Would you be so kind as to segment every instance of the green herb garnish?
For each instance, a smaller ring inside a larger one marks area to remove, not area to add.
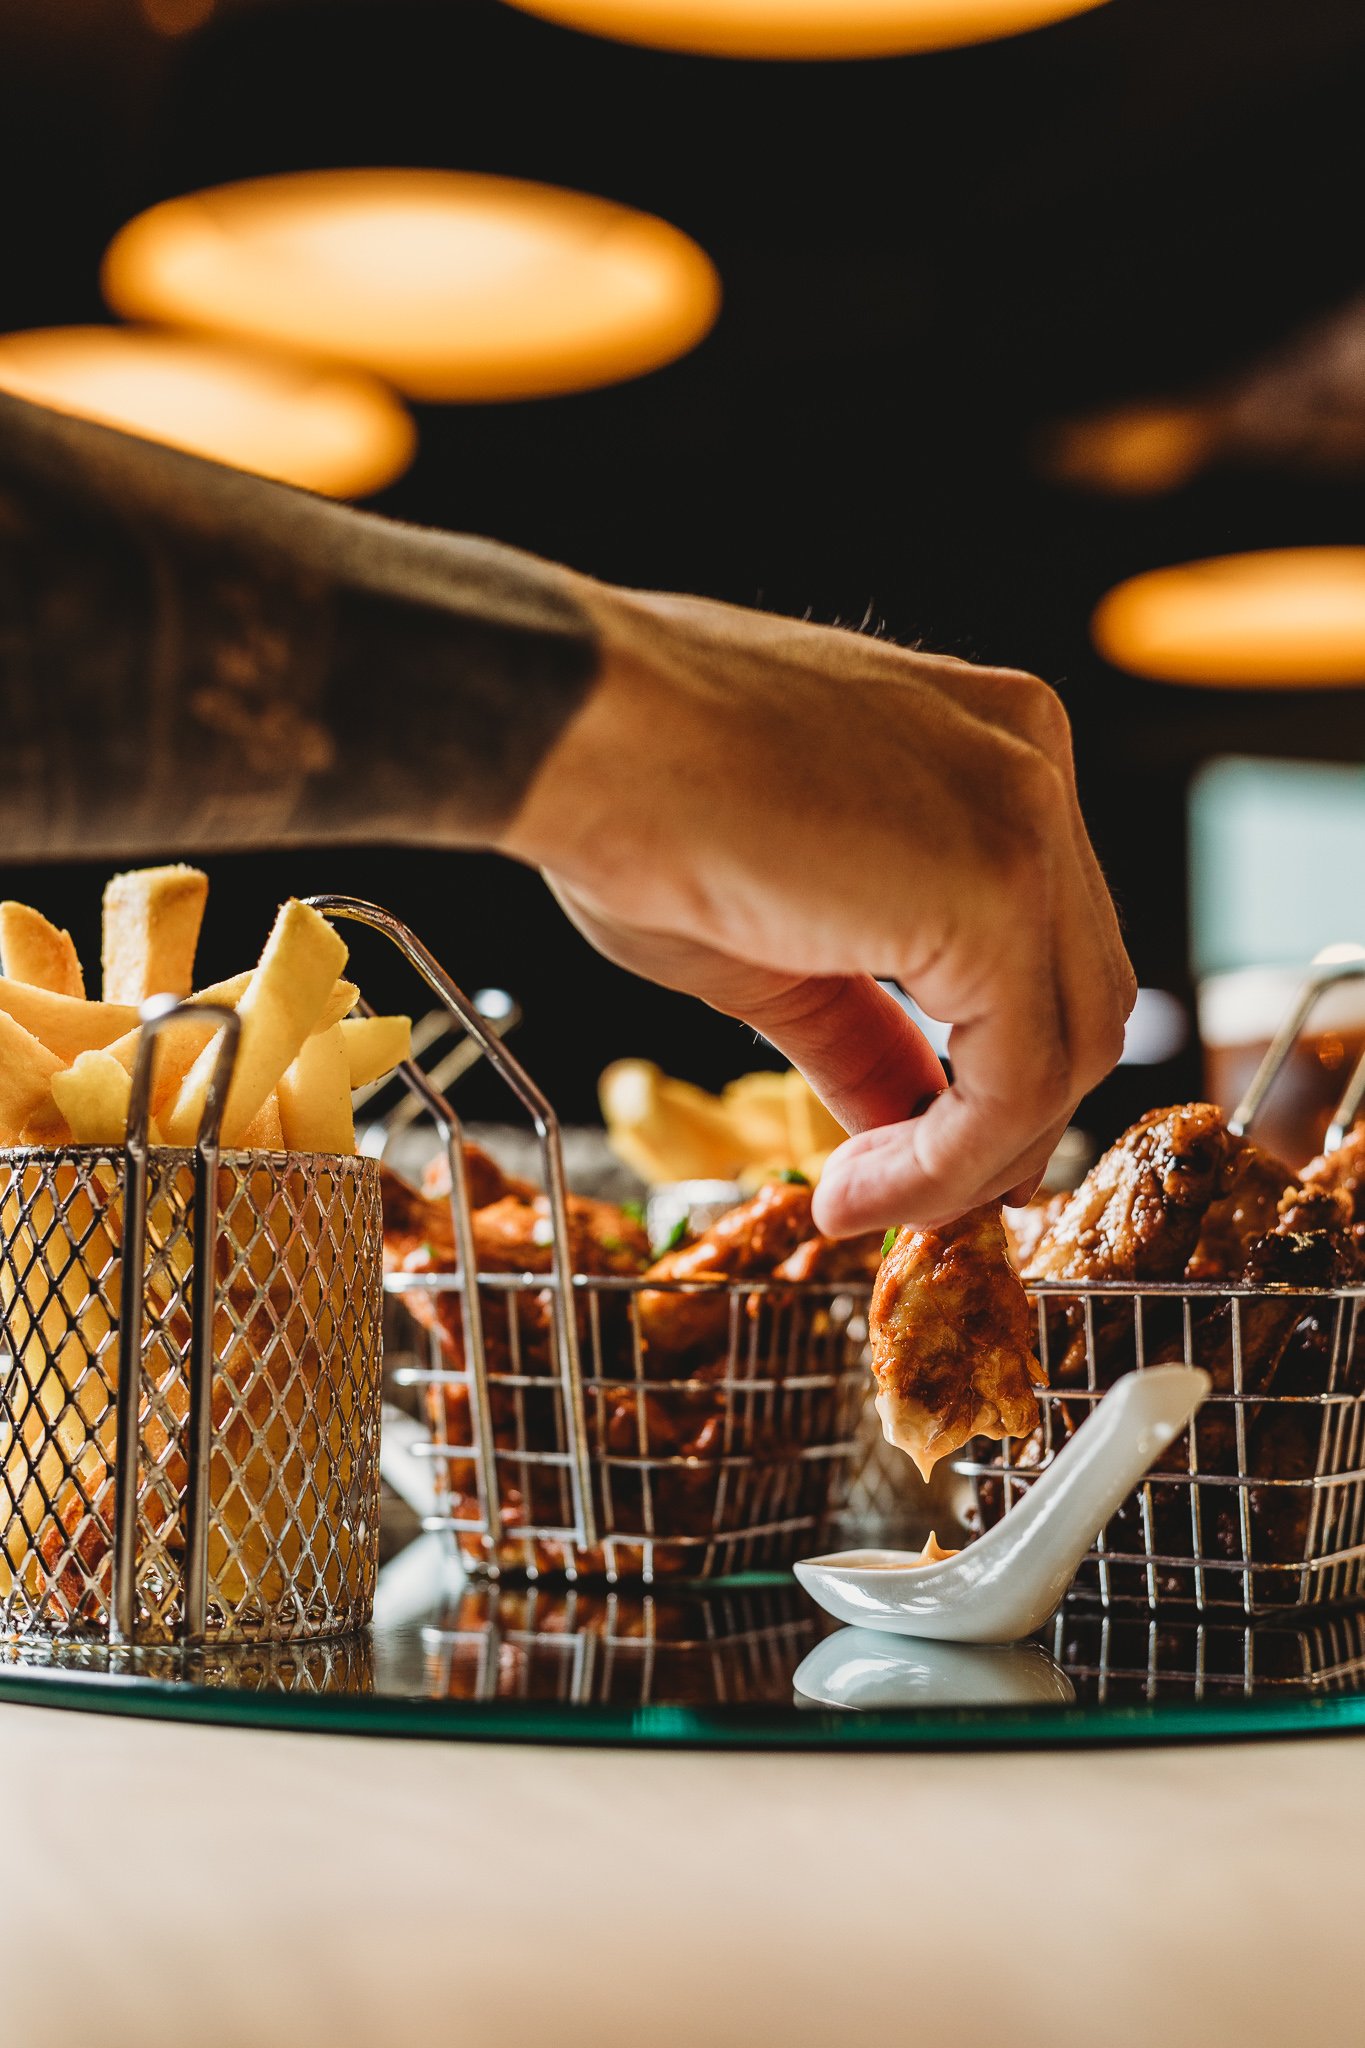
[[[636,1200],[626,1200],[620,1204],[621,1212],[630,1220],[639,1226],[644,1227],[646,1223],[646,1213],[644,1205]]]
[[[622,1255],[627,1252],[627,1246],[617,1237],[604,1235],[599,1240],[601,1248],[609,1254]]]
[[[798,1169],[788,1168],[782,1171],[779,1178],[783,1183],[807,1186],[812,1184],[808,1176]]]
[[[666,1239],[658,1249],[657,1256],[662,1256],[681,1247],[688,1237],[688,1218],[684,1215],[678,1219]]]
[[[898,1234],[898,1227],[892,1226],[886,1232],[882,1243],[881,1254],[883,1260],[887,1257],[893,1245]]]

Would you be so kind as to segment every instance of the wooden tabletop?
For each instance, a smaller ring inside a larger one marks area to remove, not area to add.
[[[1354,1965],[1359,1939],[1358,1845],[1365,1840],[1365,1738],[1073,1753],[851,1755],[651,1753],[384,1741],[205,1728],[0,1706],[6,1908],[0,1916],[0,2039],[10,2048],[364,2048],[447,2041],[465,2048],[714,2048],[898,2048],[899,2043],[1111,2048],[1160,2040],[1180,2048],[1361,2040],[1364,2030]]]

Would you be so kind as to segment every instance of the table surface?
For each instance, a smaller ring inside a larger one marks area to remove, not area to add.
[[[472,2048],[595,2048],[899,2042],[1120,2048],[1161,2038],[1208,2048],[1359,2038],[1357,1842],[1365,1837],[1365,1737],[1082,1753],[669,1754],[377,1741],[120,1720],[12,1705],[0,1709],[9,1905],[0,1922],[4,2048],[386,2048],[430,2038]]]

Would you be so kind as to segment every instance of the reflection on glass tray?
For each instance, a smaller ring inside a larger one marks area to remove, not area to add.
[[[1006,1647],[935,1644],[834,1625],[789,1578],[657,1588],[475,1583],[462,1578],[446,1537],[426,1534],[393,1555],[382,1571],[374,1631],[358,1640],[193,1651],[17,1644],[0,1647],[0,1701],[15,1697],[125,1711],[382,1732],[531,1739],[848,1746],[855,1742],[1100,1741],[1365,1724],[1365,1611],[1315,1612],[1311,1621],[1169,1620],[1069,1603],[1034,1642]]]

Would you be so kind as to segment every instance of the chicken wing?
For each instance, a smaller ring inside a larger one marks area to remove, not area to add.
[[[1344,1198],[1350,1209],[1350,1226],[1354,1248],[1352,1279],[1365,1279],[1365,1121],[1361,1121],[1350,1131],[1340,1147],[1314,1160],[1303,1172],[1302,1181],[1305,1187],[1334,1189]]]
[[[815,1235],[811,1214],[812,1189],[808,1183],[777,1180],[764,1185],[751,1199],[726,1212],[692,1244],[663,1255],[648,1270],[646,1278],[679,1282],[767,1278]],[[639,1326],[648,1357],[673,1360],[726,1349],[731,1311],[730,1295],[725,1291],[688,1292],[651,1289],[640,1294],[638,1305]]]
[[[1195,1282],[1239,1279],[1256,1242],[1276,1227],[1281,1199],[1295,1180],[1291,1170],[1271,1154],[1250,1143],[1234,1140],[1230,1160],[1231,1177],[1224,1192],[1213,1200],[1204,1216],[1197,1243],[1185,1269],[1185,1278]]]
[[[1230,1140],[1218,1109],[1203,1102],[1148,1113],[1105,1152],[1039,1239],[1026,1266],[1026,1279],[1066,1281],[1178,1279],[1196,1246],[1206,1211],[1226,1190]]]
[[[1038,1241],[1024,1269],[1025,1281],[1080,1282],[1178,1280],[1183,1276],[1211,1204],[1226,1195],[1235,1169],[1235,1146],[1217,1109],[1210,1104],[1194,1103],[1148,1113],[1107,1150]],[[1048,1344],[1054,1382],[1074,1385],[1088,1378],[1086,1301],[1076,1298],[1050,1301],[1047,1312]],[[1096,1368],[1112,1367],[1112,1377],[1127,1366],[1133,1346],[1133,1318],[1128,1303],[1120,1301],[1110,1306],[1090,1302],[1089,1326]]]
[[[1038,1425],[1038,1407],[1033,1387],[1044,1379],[1033,1349],[1033,1317],[1021,1283],[1010,1262],[1006,1235],[998,1207],[988,1203],[942,1229],[902,1228],[883,1261],[873,1294],[869,1322],[874,1374],[879,1388],[876,1404],[887,1440],[907,1452],[927,1480],[936,1462],[979,1434],[996,1437],[1025,1434]]]

